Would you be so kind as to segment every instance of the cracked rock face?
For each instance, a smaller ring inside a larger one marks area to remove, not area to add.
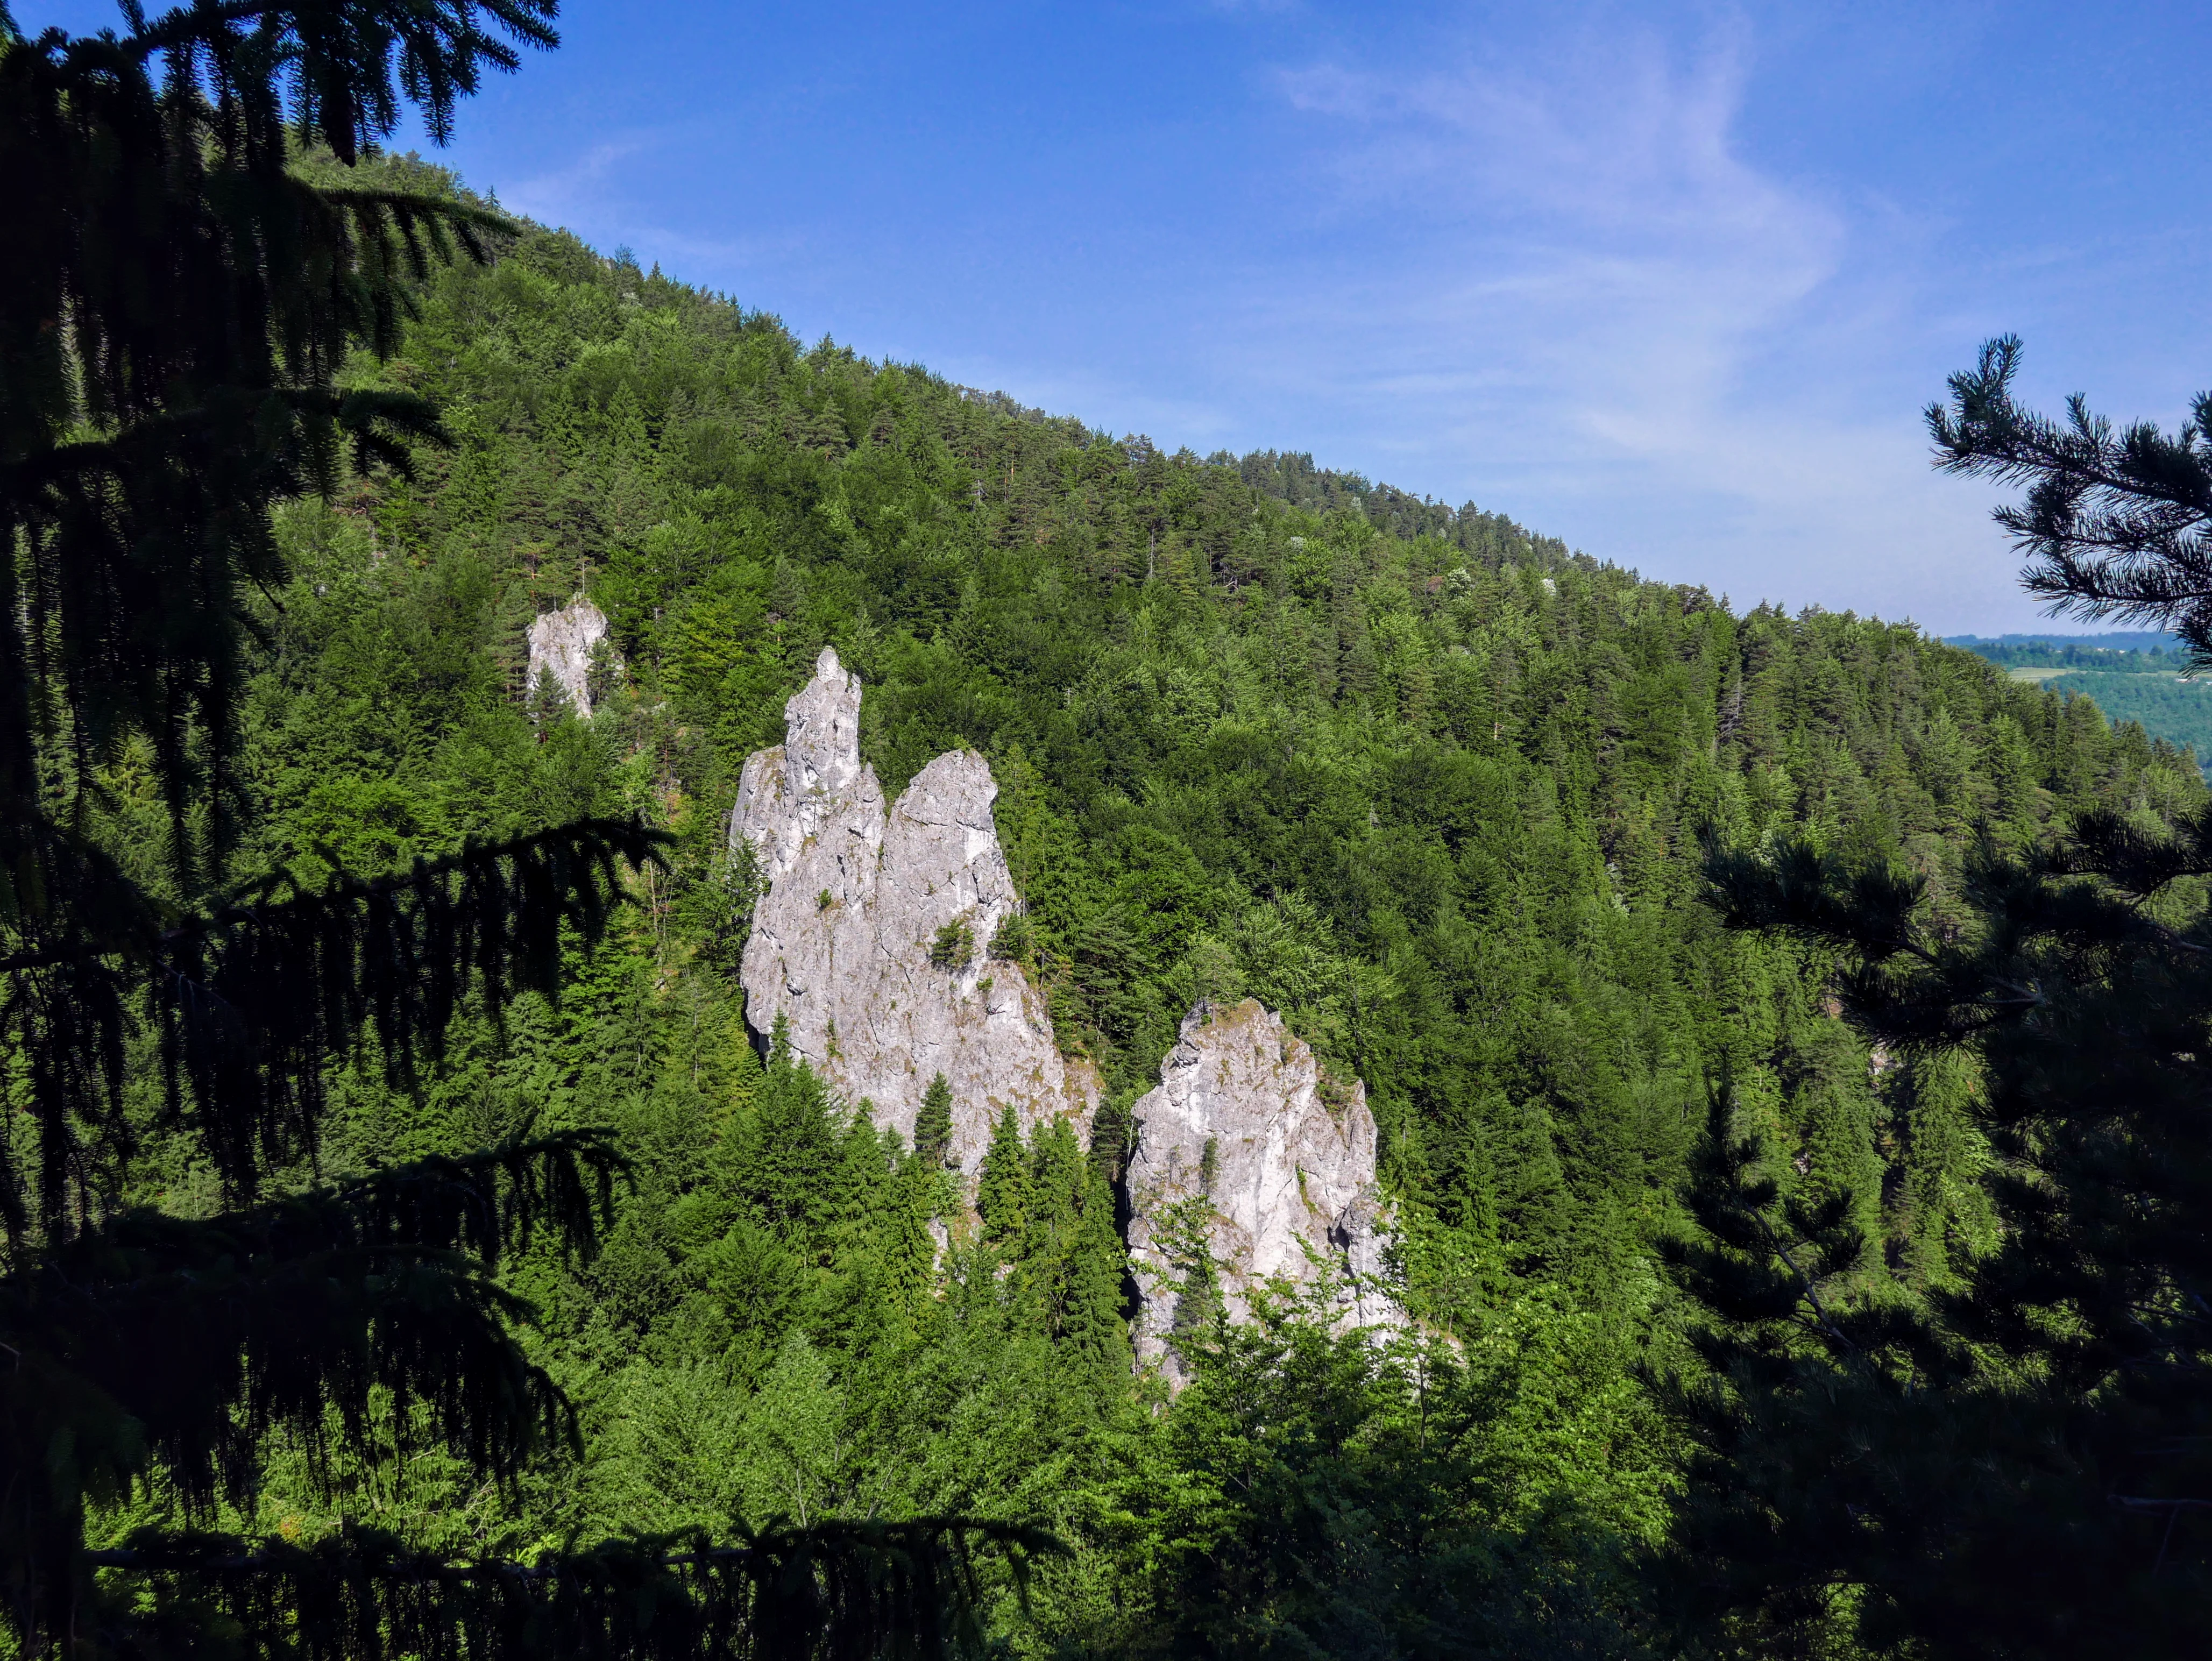
[[[1139,1364],[1155,1364],[1178,1384],[1186,1372],[1171,1343],[1178,1326],[1202,1315],[1203,1296],[1191,1293],[1188,1268],[1200,1239],[1216,1265],[1219,1299],[1232,1321],[1249,1315],[1252,1289],[1278,1276],[1308,1292],[1331,1277],[1351,1279],[1330,1296],[1342,1325],[1397,1325],[1404,1318],[1370,1281],[1382,1271],[1375,1122],[1357,1081],[1332,1105],[1313,1052],[1273,1013],[1249,999],[1230,1008],[1198,1007],[1182,1024],[1179,1041],[1163,1063],[1160,1084],[1133,1106],[1137,1143],[1128,1170],[1131,1255],[1144,1300],[1134,1332]]]
[[[1002,1106],[1012,1102],[1024,1125],[1068,1116],[1085,1135],[1099,1091],[1094,1070],[1060,1057],[1043,999],[1018,964],[988,958],[988,942],[1018,904],[991,813],[997,786],[983,758],[969,751],[947,753],[927,764],[886,812],[881,784],[859,755],[860,682],[825,648],[811,681],[786,704],[787,743],[751,755],[742,773],[730,837],[750,841],[764,886],[740,963],[750,1024],[763,1034],[785,1015],[793,1047],[850,1101],[868,1100],[875,1122],[912,1140],[917,1112],[933,1075],[945,1073],[954,1099],[951,1160],[970,1176],[978,1169]],[[932,949],[947,924],[965,926],[966,962],[932,963]]]
[[[564,608],[538,617],[528,628],[528,688],[534,692],[542,673],[550,673],[578,714],[588,718],[593,711],[588,681],[593,649],[609,635],[609,623],[602,612],[587,600],[580,597]]]

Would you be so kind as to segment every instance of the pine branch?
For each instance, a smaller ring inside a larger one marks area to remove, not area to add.
[[[2006,336],[1985,343],[1976,368],[1950,377],[1951,403],[1929,405],[1925,417],[1942,470],[2028,486],[2024,502],[1997,508],[1995,518],[2031,560],[2023,574],[2024,586],[2063,615],[2148,622],[2175,628],[2203,663],[2212,655],[2212,394],[2198,395],[2191,420],[2170,436],[2142,421],[2115,433],[2111,422],[2091,413],[2081,396],[2069,398],[2063,424],[2020,407],[2010,394],[2022,353],[2018,338]]]

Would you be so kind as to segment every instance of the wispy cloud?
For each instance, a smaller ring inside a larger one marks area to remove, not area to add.
[[[509,188],[507,205],[544,223],[566,225],[602,209],[623,164],[656,148],[653,136],[647,134],[629,134],[593,144],[564,165],[522,179]]]
[[[648,209],[641,213],[637,178],[664,161],[664,153],[682,136],[663,130],[640,130],[594,144],[565,165],[530,176],[511,188],[503,205],[544,224],[571,228],[603,250],[627,246],[653,250],[653,257],[686,272],[714,271],[727,281],[763,264],[794,259],[805,246],[803,235],[786,227],[748,235],[701,234],[698,228],[665,224]]]
[[[1647,31],[1565,35],[1541,53],[1503,63],[1475,46],[1442,49],[1419,67],[1328,58],[1277,71],[1279,97],[1304,118],[1334,192],[1323,211],[1375,227],[1367,269],[1310,269],[1273,289],[1267,325],[1237,350],[1244,373],[1267,373],[1261,338],[1326,338],[1328,371],[1299,370],[1301,401],[1337,407],[1429,478],[1466,478],[1469,488],[1661,575],[1705,579],[1747,595],[1942,615],[1969,591],[1983,610],[2011,568],[1972,493],[1930,476],[1913,406],[1881,374],[1909,295],[1882,261],[1914,233],[1747,160],[1738,132],[1754,43],[1738,24],[1682,42]]]

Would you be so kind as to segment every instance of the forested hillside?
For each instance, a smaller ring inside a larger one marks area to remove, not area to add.
[[[262,1494],[260,1524],[295,1537],[365,1514],[437,1547],[497,1546],[784,1516],[973,1513],[1046,1519],[1073,1549],[996,1618],[1018,1652],[1619,1653],[1650,1632],[1634,1555],[1662,1531],[1680,1455],[1638,1370],[1690,1365],[1672,1294],[1652,1263],[1715,1091],[1777,1138],[1804,1193],[1848,1192],[1871,1240],[1865,1278],[1940,1288],[1990,1233],[1959,1074],[1871,1054],[1835,1015],[1826,961],[1774,938],[1725,932],[1700,900],[1699,833],[1741,846],[1794,831],[1853,854],[1893,854],[1947,890],[1977,829],[2014,847],[2086,805],[2172,813],[2204,793],[2179,752],[1911,629],[1843,614],[1728,613],[1702,590],[1651,584],[1474,507],[1453,511],[1284,454],[1199,459],[873,361],[554,233],[531,232],[492,265],[437,276],[397,359],[353,374],[434,397],[458,443],[284,515],[294,579],[268,598],[249,703],[250,868],[369,871],[592,813],[642,812],[678,840],[568,997],[471,1023],[417,1090],[349,1072],[323,1165],[338,1173],[567,1125],[612,1124],[635,1167],[606,1250],[589,1263],[526,1255],[506,1272],[542,1313],[532,1345],[581,1409],[581,1454],[549,1456],[512,1500],[415,1467],[407,1482],[317,1496],[304,1449]],[[981,750],[1060,1040],[1097,1060],[1109,1088],[1096,1138],[1006,1150],[979,1234],[945,1185],[746,1029],[733,973],[751,895],[725,836],[738,771],[827,643],[865,679],[864,749],[892,791],[943,749]],[[1370,1094],[1398,1221],[1402,1297],[1437,1342],[1384,1351],[1291,1322],[1238,1331],[1176,1400],[1128,1373],[1110,1209],[1127,1115],[1196,997],[1255,995]],[[589,722],[524,675],[528,622],[581,591],[605,609],[617,647]],[[113,834],[154,882],[160,805],[125,767],[114,777]],[[188,1211],[215,1203],[209,1174],[153,1147],[139,1191]]]

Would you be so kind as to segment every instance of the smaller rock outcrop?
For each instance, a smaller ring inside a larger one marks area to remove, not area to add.
[[[1136,1144],[1128,1169],[1131,1255],[1143,1299],[1135,1333],[1138,1357],[1180,1383],[1185,1368],[1172,1343],[1179,1327],[1203,1316],[1210,1291],[1192,1276],[1200,1245],[1214,1266],[1212,1292],[1233,1321],[1249,1315],[1252,1289],[1277,1278],[1309,1291],[1333,1279],[1332,1300],[1344,1325],[1395,1325],[1403,1318],[1374,1283],[1382,1267],[1375,1123],[1359,1082],[1324,1093],[1324,1076],[1311,1050],[1256,1000],[1230,1007],[1200,1005],[1182,1021],[1178,1042],[1163,1063],[1160,1084],[1133,1105]]]
[[[912,1139],[920,1103],[935,1074],[945,1073],[955,1100],[949,1157],[969,1175],[978,1168],[1001,1110],[1011,1105],[1024,1127],[1066,1116],[1085,1133],[1098,1095],[1095,1070],[1060,1057],[1043,998],[1018,964],[988,956],[991,937],[1019,906],[992,815],[997,787],[984,758],[967,750],[941,755],[922,769],[886,811],[881,784],[859,753],[861,682],[825,648],[811,681],[786,704],[787,743],[751,755],[744,767],[731,823],[731,841],[750,843],[764,885],[740,963],[748,1022],[764,1034],[782,1016],[792,1047],[849,1101],[870,1103],[876,1123]]]
[[[595,648],[609,638],[609,623],[604,614],[590,602],[580,597],[562,609],[540,615],[528,627],[528,689],[534,694],[543,675],[549,675],[580,716],[592,715],[591,672]]]

